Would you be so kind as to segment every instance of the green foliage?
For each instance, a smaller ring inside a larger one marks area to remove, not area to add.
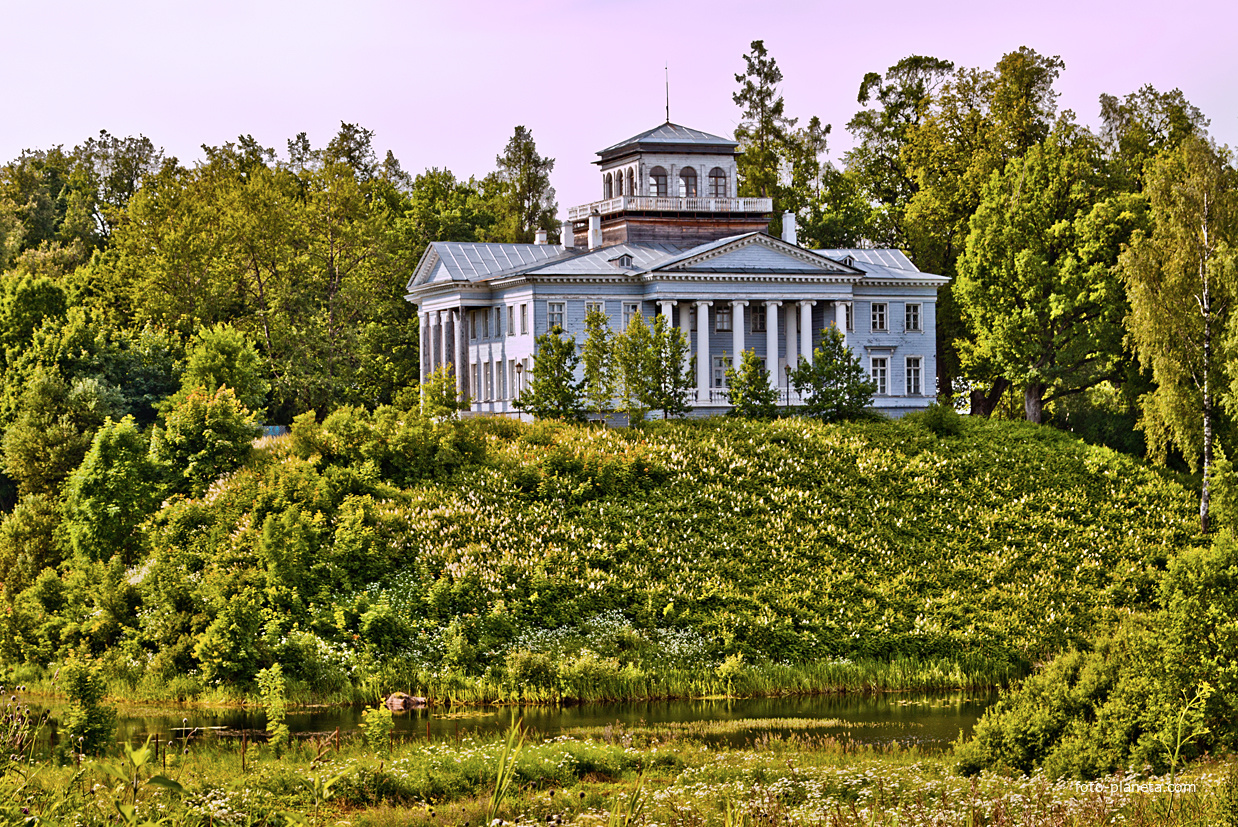
[[[202,388],[213,394],[222,387],[231,388],[240,404],[252,411],[261,411],[271,386],[265,375],[265,368],[252,342],[241,332],[228,323],[221,323],[212,327],[199,329],[188,349],[186,366],[181,381],[182,392],[186,395],[197,388]]]
[[[106,688],[98,663],[71,657],[61,670],[61,681],[69,702],[69,710],[62,729],[68,748],[73,752],[95,755],[101,753],[113,740],[115,733],[115,710],[103,704]]]
[[[423,415],[433,419],[446,419],[455,418],[460,411],[468,407],[467,399],[463,398],[457,387],[456,378],[449,368],[439,365],[420,386],[419,404]]]
[[[785,102],[778,88],[784,77],[776,62],[769,54],[762,39],[750,43],[751,52],[744,56],[746,67],[745,74],[735,74],[735,82],[741,87],[732,96],[734,103],[742,109],[742,121],[736,131],[736,139],[744,150],[738,159],[742,194],[772,198],[778,182],[781,149],[797,120],[785,116]]]
[[[689,394],[695,385],[688,364],[689,346],[683,331],[668,324],[667,318],[660,314],[653,322],[650,338],[651,349],[650,360],[651,366],[649,406],[653,409],[661,409],[664,419],[684,417],[690,409]]]
[[[393,712],[382,702],[374,707],[367,709],[363,712],[361,727],[366,744],[372,749],[382,754],[389,753],[391,746],[391,734],[394,728]]]
[[[643,316],[637,314],[632,317],[627,328],[615,336],[613,346],[616,378],[619,390],[619,410],[626,414],[629,424],[635,425],[644,422],[651,408],[651,400],[653,396],[655,354],[652,333]]]
[[[729,400],[732,406],[732,415],[754,419],[772,419],[777,413],[776,401],[777,391],[770,382],[770,375],[753,349],[743,351],[738,371],[733,365],[727,368],[726,377]]]
[[[158,505],[160,499],[159,470],[150,459],[148,444],[130,416],[118,422],[107,420],[96,433],[82,464],[71,474],[65,486],[64,505],[64,525],[73,551],[89,559],[106,560],[115,554],[130,565],[139,558],[144,543],[138,527]]]
[[[287,703],[286,698],[286,686],[281,664],[277,662],[258,672],[256,678],[266,718],[266,730],[268,734],[268,742],[278,755],[289,746],[290,738],[290,730],[286,722]]]
[[[866,374],[858,358],[845,346],[843,333],[832,326],[823,330],[820,345],[815,349],[811,363],[804,358],[791,375],[792,384],[798,392],[805,395],[804,413],[827,423],[858,417],[871,402],[877,386]]]
[[[556,327],[536,338],[536,352],[528,385],[514,402],[516,408],[531,414],[538,419],[582,420],[584,413],[582,398],[583,381],[575,378],[580,361],[574,339],[564,335],[562,330]]]
[[[583,395],[590,412],[602,419],[612,410],[617,390],[617,384],[613,359],[613,336],[609,328],[608,315],[596,310],[590,310],[585,317],[586,337],[582,349],[583,381]]]
[[[965,426],[964,419],[951,405],[935,402],[923,411],[906,415],[908,420],[923,426],[929,431],[939,437],[955,437],[963,434]]]
[[[533,243],[537,229],[547,230],[553,244],[557,239],[557,205],[554,188],[550,186],[550,175],[554,167],[554,159],[540,156],[530,130],[523,126],[517,126],[503,153],[496,157],[496,170],[487,180],[493,193],[497,221],[492,240],[519,243]]]
[[[54,498],[45,494],[34,494],[21,498],[13,510],[0,519],[0,582],[4,583],[5,595],[10,601],[32,584],[42,570],[59,566],[65,556],[57,532],[61,519],[61,504]]]
[[[153,437],[151,451],[155,459],[169,468],[180,478],[173,482],[173,489],[197,495],[202,493],[218,478],[239,468],[251,454],[253,441],[261,432],[254,420],[254,415],[239,402],[231,388],[221,387],[212,393],[200,388],[193,390],[177,405],[167,412],[163,430]]]

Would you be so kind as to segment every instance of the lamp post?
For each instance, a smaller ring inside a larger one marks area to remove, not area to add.
[[[792,369],[789,364],[784,364],[784,371],[786,375],[786,407],[788,414],[789,412],[791,381],[791,375]]]
[[[517,382],[517,395],[523,392],[523,383],[522,379],[523,369],[523,361],[518,361],[515,366]]]

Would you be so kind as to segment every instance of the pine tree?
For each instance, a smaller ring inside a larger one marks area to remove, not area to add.
[[[790,131],[795,125],[796,119],[786,117],[784,100],[777,87],[784,78],[775,61],[768,53],[761,39],[750,43],[751,52],[744,56],[746,72],[734,76],[741,89],[732,96],[735,104],[742,109],[742,120],[734,135],[745,151],[739,158],[741,185],[750,196],[773,197],[778,181],[782,152]]]
[[[574,338],[564,336],[562,329],[557,326],[536,339],[536,351],[529,385],[515,401],[515,407],[531,414],[538,419],[557,419],[580,421],[585,417],[582,396],[584,382],[575,378],[581,359],[577,353]]]

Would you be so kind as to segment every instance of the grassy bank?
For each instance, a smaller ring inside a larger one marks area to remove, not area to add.
[[[1178,778],[1173,797],[1164,789],[1169,779],[1131,776],[1105,778],[1091,785],[1051,781],[1042,775],[958,777],[953,771],[951,757],[902,748],[856,746],[847,740],[843,721],[802,721],[773,734],[754,721],[752,739],[737,748],[708,742],[708,723],[685,732],[615,726],[510,746],[503,738],[367,744],[357,738],[296,742],[281,754],[265,745],[196,741],[130,757],[120,754],[57,766],[45,762],[6,766],[1,784],[8,802],[18,799],[41,824],[111,825],[126,806],[135,818],[170,825],[288,824],[423,825],[483,825],[498,817],[509,824],[744,825],[1075,825],[1212,825],[1229,823],[1238,807],[1238,776],[1230,765],[1206,760]],[[505,794],[493,795],[503,778],[509,779]],[[746,722],[726,722],[726,735]]]
[[[278,661],[298,702],[366,702],[393,689],[458,702],[579,700],[994,685],[1111,625],[1120,613],[1150,607],[1166,560],[1195,541],[1192,494],[1176,481],[1125,457],[1048,429],[998,422],[965,422],[963,434],[942,438],[910,421],[825,426],[808,421],[667,423],[625,431],[489,420],[432,424],[394,412],[342,412],[319,424],[301,420],[290,438],[268,443],[245,468],[217,482],[202,497],[170,499],[143,527],[143,551],[132,561],[75,561],[58,572],[47,570],[18,598],[0,631],[0,654],[50,671],[67,650],[100,659],[114,693],[142,699],[237,700],[252,691],[255,672]]]

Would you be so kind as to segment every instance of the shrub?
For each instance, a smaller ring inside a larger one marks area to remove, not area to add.
[[[243,406],[230,388],[222,387],[213,393],[200,388],[192,391],[166,414],[164,430],[153,438],[152,453],[161,462],[168,466],[177,481],[174,489],[196,495],[203,493],[219,477],[240,467],[251,456],[253,440],[262,433],[252,413]]]
[[[96,663],[71,657],[60,672],[69,702],[69,710],[64,722],[64,734],[71,749],[86,754],[99,754],[115,736],[116,714],[114,709],[102,704],[105,694],[105,684]]]
[[[361,726],[366,743],[374,750],[385,753],[390,749],[392,732],[394,727],[393,713],[385,704],[380,703],[373,708],[365,710],[363,713]]]
[[[756,355],[755,350],[745,350],[742,355],[738,369],[733,365],[726,370],[726,375],[729,401],[733,407],[731,413],[736,416],[755,419],[773,419],[777,412],[776,402],[777,390],[770,384],[770,374]]]
[[[290,730],[286,723],[286,686],[281,664],[276,663],[260,671],[256,676],[263,707],[266,715],[266,730],[269,736],[269,743],[279,755],[288,744],[290,739]]]
[[[920,425],[939,437],[947,437],[958,436],[963,432],[964,424],[964,418],[956,411],[952,405],[935,402],[924,411],[908,415],[907,419]]]

